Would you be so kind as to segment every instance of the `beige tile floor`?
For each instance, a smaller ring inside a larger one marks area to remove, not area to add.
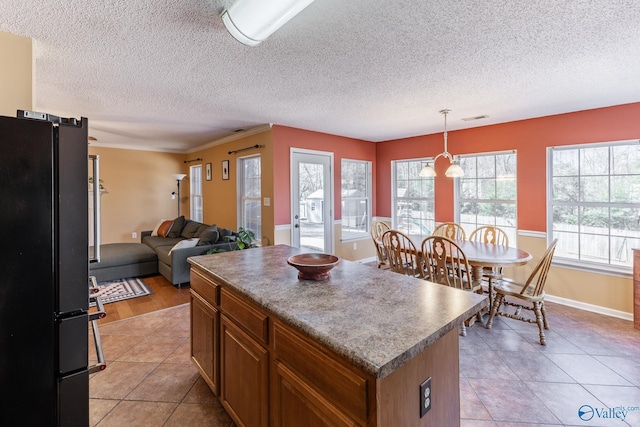
[[[492,426],[498,427],[566,425],[640,427],[640,331],[633,329],[631,322],[548,303],[547,308],[551,329],[547,334],[547,347],[538,343],[537,326],[499,317],[490,331],[477,324],[468,329],[468,336],[460,338],[461,427]],[[91,426],[234,426],[230,418],[202,380],[189,359],[189,311],[188,304],[107,324],[100,328],[105,356],[108,366],[106,370],[92,375],[90,379],[90,396]],[[628,413],[624,421],[598,416],[603,408],[622,406],[638,408]],[[577,412],[584,405],[594,408],[593,419],[582,421]]]

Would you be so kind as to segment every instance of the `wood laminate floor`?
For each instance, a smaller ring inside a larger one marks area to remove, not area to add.
[[[123,301],[103,305],[107,314],[105,318],[99,320],[98,324],[101,325],[115,321],[172,307],[189,302],[189,296],[190,288],[188,284],[183,285],[179,288],[173,285],[162,276],[152,276],[144,277],[143,280],[154,293],[151,295],[130,299]]]

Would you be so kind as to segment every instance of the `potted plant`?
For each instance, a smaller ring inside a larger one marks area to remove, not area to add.
[[[246,229],[240,226],[235,236],[225,236],[226,241],[235,241],[237,246],[238,250],[241,250],[256,247],[254,243],[255,238],[255,234],[250,230]],[[226,252],[226,250],[218,248],[212,248],[205,253],[207,254],[211,254],[223,252]]]
[[[254,241],[255,239],[255,234],[250,230],[243,228],[244,227],[239,227],[235,240],[240,251],[241,250],[250,248],[255,247]],[[229,236],[227,239],[231,240],[234,238]]]

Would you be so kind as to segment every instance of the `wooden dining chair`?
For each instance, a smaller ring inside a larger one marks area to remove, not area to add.
[[[477,241],[485,243],[495,244],[500,245],[509,246],[509,241],[508,236],[505,231],[500,228],[496,226],[485,225],[478,227],[472,231],[469,237],[469,241]]]
[[[471,233],[469,237],[469,241],[475,241],[489,244],[509,246],[509,241],[508,236],[504,230],[496,226],[485,225],[476,228]],[[493,283],[502,278],[502,267],[483,267],[483,279],[487,281],[487,290],[491,304],[493,301]]]
[[[431,235],[439,236],[443,236],[453,240],[466,240],[466,234],[463,228],[459,224],[452,222],[445,222],[436,226],[433,231]]]
[[[409,276],[420,278],[424,278],[423,264],[422,257],[412,241],[407,235],[397,230],[389,230],[384,233],[382,237],[382,241],[389,265],[392,271]]]
[[[385,232],[390,230],[389,225],[385,222],[377,220],[373,220],[371,226],[370,232],[375,247],[378,259],[378,268],[384,267],[389,269],[387,257],[385,251],[382,241],[382,237]]]
[[[546,338],[544,333],[544,329],[549,329],[544,303],[545,294],[544,289],[548,273],[558,239],[554,239],[545,252],[541,259],[524,284],[520,284],[512,280],[506,278],[496,284],[494,288],[496,294],[492,305],[490,315],[486,325],[487,330],[491,328],[494,316],[499,315],[530,323],[537,323],[539,330],[540,345],[546,345]],[[520,315],[522,309],[532,310],[535,315],[535,319],[524,317]],[[517,308],[513,314],[500,310],[503,303],[506,309],[506,306],[513,306]],[[510,300],[504,298],[509,296]]]
[[[423,240],[421,246],[421,250],[424,261],[424,278],[430,281],[470,292],[479,292],[481,289],[481,284],[474,284],[470,275],[471,270],[464,252],[453,240],[443,236],[430,236]],[[466,336],[466,330],[464,322],[460,328],[460,335]],[[482,321],[479,313],[477,319]]]

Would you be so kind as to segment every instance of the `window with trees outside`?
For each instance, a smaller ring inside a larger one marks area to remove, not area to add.
[[[490,153],[459,157],[461,167],[464,171],[464,176],[457,179],[456,192],[457,203],[456,220],[465,230],[467,237],[477,227],[485,225],[497,226],[505,231],[509,238],[509,246],[516,246],[517,232],[516,203],[517,192],[516,153],[510,150],[510,152]]]
[[[640,141],[635,140],[572,146],[552,147],[547,150],[548,160],[547,223],[548,239],[559,238],[554,258],[565,264],[573,264],[589,269],[628,272],[632,266],[632,248],[640,246]]]
[[[197,165],[195,166],[190,166],[189,181],[190,187],[190,219],[199,222],[203,222],[202,178],[202,165]]]
[[[435,224],[434,177],[420,177],[419,174],[426,163],[433,159],[415,159],[411,160],[392,161],[392,168],[393,183],[392,192],[392,223],[394,228],[408,235],[419,246],[423,239],[431,234]]]
[[[260,244],[262,234],[261,229],[261,157],[258,155],[238,159],[239,200],[240,206],[238,207],[239,217],[239,226],[252,231]]]
[[[371,162],[367,161],[350,160],[344,159],[341,162],[341,206],[342,214],[341,218],[342,236],[342,240],[359,239],[367,237],[370,231],[372,174],[371,167]]]

